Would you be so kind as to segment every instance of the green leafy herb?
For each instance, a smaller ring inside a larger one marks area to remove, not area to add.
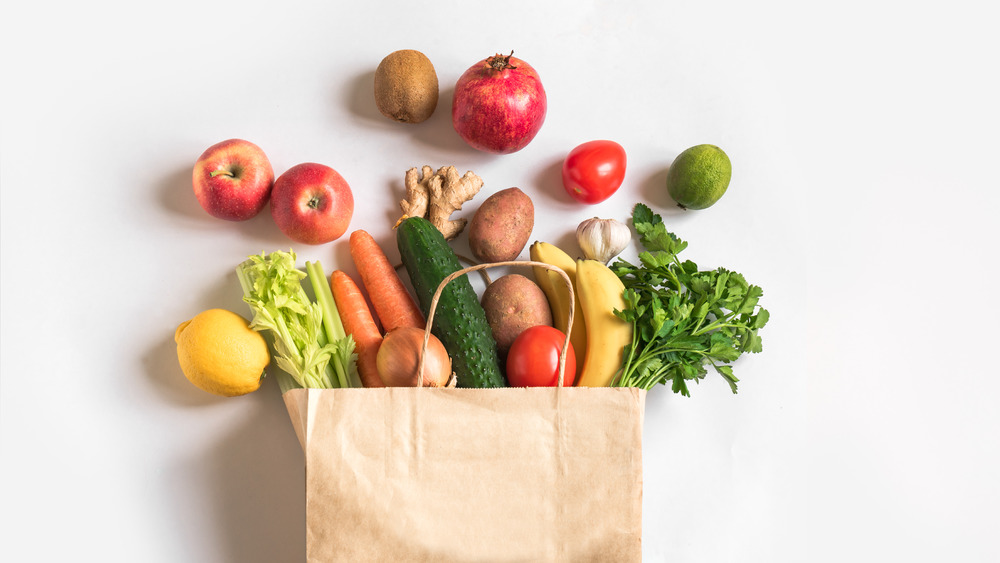
[[[284,372],[277,375],[281,393],[296,387],[317,388],[329,388],[361,386],[356,371],[355,344],[352,337],[345,334],[329,284],[319,262],[306,263],[307,273],[297,269],[295,252],[276,252],[251,256],[236,268],[244,295],[243,299],[250,307],[254,315],[250,325],[255,331],[268,332],[272,337],[275,364]],[[310,300],[303,287],[302,281],[308,277],[317,301]]]
[[[689,396],[688,381],[698,382],[706,376],[709,365],[728,382],[733,392],[737,392],[737,379],[730,364],[746,352],[756,353],[762,351],[762,342],[758,332],[768,321],[769,313],[757,304],[763,293],[760,287],[749,284],[741,274],[722,268],[703,272],[690,260],[681,261],[677,255],[687,247],[687,243],[668,231],[661,218],[641,202],[633,208],[633,224],[645,250],[639,254],[640,266],[618,259],[611,267],[625,285],[626,310],[614,312],[621,318],[633,324],[633,341],[625,347],[623,364],[612,385],[649,389],[658,384],[670,383],[674,392]]]

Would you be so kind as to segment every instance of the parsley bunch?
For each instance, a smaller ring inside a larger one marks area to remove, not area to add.
[[[619,258],[611,267],[624,284],[626,308],[614,314],[633,324],[633,340],[625,347],[623,365],[611,385],[649,389],[658,384],[671,383],[674,392],[689,396],[688,381],[698,382],[706,376],[709,365],[727,380],[733,392],[737,392],[737,379],[730,364],[746,352],[758,353],[763,349],[758,331],[768,322],[769,313],[757,304],[763,293],[760,287],[748,284],[741,274],[721,268],[703,272],[690,260],[681,261],[677,256],[688,244],[668,231],[661,218],[641,202],[633,208],[633,223],[644,251],[639,254],[639,267]]]

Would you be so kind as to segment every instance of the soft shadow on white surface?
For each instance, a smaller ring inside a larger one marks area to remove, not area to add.
[[[170,489],[165,520],[174,524],[165,532],[177,541],[194,543],[207,534],[215,539],[214,560],[226,563],[262,563],[305,561],[305,487],[303,454],[293,431],[276,385],[271,381],[254,394],[225,400],[239,405],[239,422],[216,435],[214,441],[177,458],[162,475],[164,487]]]
[[[374,83],[375,69],[358,75],[345,86],[343,81],[339,80],[335,81],[337,91],[333,97],[332,102],[339,105],[346,103],[353,115],[373,124],[390,123],[390,121],[381,114],[374,102]]]
[[[155,186],[161,207],[175,220],[177,228],[192,229],[202,229],[209,233],[224,231],[237,231],[244,240],[259,241],[263,247],[288,247],[292,242],[282,233],[272,218],[270,203],[262,209],[258,215],[245,221],[224,221],[211,216],[201,207],[193,192],[191,179],[193,162],[190,166],[179,167],[164,175]],[[281,170],[275,170],[276,175],[280,175]]]
[[[211,536],[216,538],[225,563],[263,563],[305,560],[305,495],[303,456],[273,377],[266,377],[259,391],[242,397],[228,398],[218,397],[198,390],[185,379],[177,363],[173,337],[167,338],[144,356],[148,378],[161,398],[181,409],[193,409],[191,416],[215,420],[211,409],[240,411],[237,424],[218,434],[212,442],[193,448],[165,473],[163,487],[169,495],[167,521],[175,523],[175,527],[164,532],[182,542],[196,543],[205,533],[204,527],[212,527]]]
[[[561,156],[558,158],[554,158],[550,162],[540,169],[533,179],[534,187],[534,192],[539,200],[544,198],[545,201],[536,201],[536,205],[540,206],[544,205],[548,202],[558,203],[564,205],[572,205],[574,201],[562,186],[562,168],[564,160]]]
[[[199,390],[192,385],[184,376],[178,363],[177,350],[174,338],[176,326],[201,311],[213,308],[220,308],[235,312],[249,320],[248,309],[242,301],[238,283],[234,276],[226,275],[198,290],[188,316],[180,312],[173,320],[176,324],[163,331],[155,343],[142,354],[142,362],[147,382],[157,397],[178,406],[188,406],[207,405],[219,402],[221,398]],[[269,365],[268,370],[276,369]]]
[[[191,448],[165,475],[163,486],[169,495],[167,521],[175,523],[175,528],[164,532],[180,541],[195,544],[205,535],[205,526],[211,526],[225,563],[263,563],[305,560],[305,495],[303,456],[273,376],[276,366],[270,366],[259,390],[246,396],[230,398],[218,397],[195,388],[184,376],[177,362],[173,333],[162,337],[143,357],[146,378],[155,395],[179,412],[187,411],[186,420],[219,421],[218,415],[236,411],[236,423],[223,432],[213,428],[214,440]],[[218,306],[241,312],[229,280],[222,281],[202,296],[204,307]]]
[[[201,485],[210,500],[211,517],[218,529],[216,535],[225,551],[225,561],[232,563],[262,563],[305,561],[305,488],[303,455],[276,386],[272,381],[248,399],[249,414],[241,425],[222,435],[214,448],[186,461],[189,466],[179,469],[183,472],[202,476]],[[188,507],[178,506],[178,516],[183,517]]]
[[[184,376],[178,363],[174,333],[164,335],[154,347],[146,351],[143,357],[143,363],[148,381],[159,396],[172,403],[185,406],[207,406],[218,402],[220,398],[207,393],[198,391]]]
[[[170,212],[194,220],[203,220],[207,222],[214,222],[215,220],[203,210],[194,196],[192,184],[192,162],[190,166],[180,167],[164,175],[160,181],[157,189],[161,205]]]
[[[671,198],[666,188],[666,178],[668,173],[669,167],[665,167],[661,170],[655,170],[640,180],[639,189],[646,203],[656,210],[656,212],[662,215],[677,215],[684,212]]]
[[[364,123],[366,127],[385,130],[393,135],[406,134],[416,143],[450,154],[461,155],[478,155],[475,151],[469,147],[453,129],[451,118],[451,107],[455,88],[439,83],[439,96],[437,105],[432,115],[426,120],[420,123],[400,123],[383,116],[379,111],[374,100],[374,70],[357,75],[345,85],[343,81],[337,81],[338,92],[334,103],[346,106],[353,115]]]

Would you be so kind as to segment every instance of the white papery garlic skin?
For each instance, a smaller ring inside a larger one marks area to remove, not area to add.
[[[579,245],[585,257],[589,259],[593,259],[605,264],[622,252],[631,241],[632,235],[627,225],[614,219],[602,219],[595,217],[581,222],[576,230],[576,234]]]

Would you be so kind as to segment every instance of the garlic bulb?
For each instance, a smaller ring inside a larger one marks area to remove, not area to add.
[[[576,233],[578,243],[586,258],[596,260],[606,264],[625,249],[631,241],[632,235],[627,225],[614,219],[602,219],[595,217],[584,221],[579,224]]]

